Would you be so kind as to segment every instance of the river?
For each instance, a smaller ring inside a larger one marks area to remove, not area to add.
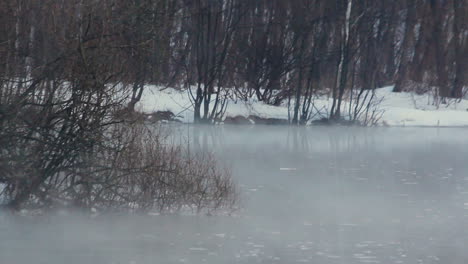
[[[81,214],[58,214],[46,217],[15,217],[0,213],[0,263],[10,264],[23,263],[132,263],[317,263],[322,264],[341,263],[346,264],[369,263],[442,263],[468,263],[468,128],[365,128],[341,127],[203,126],[184,126],[175,127],[174,138],[187,142],[194,151],[205,150],[214,152],[220,161],[231,169],[234,180],[239,187],[241,209],[229,215],[123,215],[88,217]]]

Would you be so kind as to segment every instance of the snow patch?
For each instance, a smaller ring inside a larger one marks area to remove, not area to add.
[[[383,98],[378,108],[384,112],[380,120],[380,125],[391,126],[448,126],[453,127],[468,126],[468,100],[450,100],[443,104],[435,104],[431,94],[418,95],[413,93],[404,92],[396,93],[392,92],[393,87],[389,86],[382,88],[376,89],[376,98]],[[149,113],[157,111],[164,111],[168,110],[172,112],[184,123],[193,123],[193,108],[188,91],[180,91],[170,88],[164,88],[152,85],[148,85],[145,90],[141,101],[137,106],[138,110]],[[229,99],[225,116],[234,116],[241,115],[245,117],[252,115],[257,115],[262,117],[288,119],[288,108],[286,105],[276,106],[267,105],[252,98],[246,102],[241,100]],[[316,109],[328,109],[331,104],[331,99],[326,97],[322,97],[315,100],[315,105]],[[318,114],[316,118],[321,118]]]

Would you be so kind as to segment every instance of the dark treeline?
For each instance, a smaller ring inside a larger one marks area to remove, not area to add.
[[[291,123],[304,123],[311,117],[314,95],[329,94],[334,99],[328,118],[343,119],[344,98],[365,103],[373,88],[395,84],[394,92],[409,90],[419,92],[435,91],[442,102],[447,98],[462,98],[467,84],[468,32],[467,19],[468,3],[464,0],[208,0],[1,0],[0,5],[0,55],[1,97],[4,101],[8,88],[21,86],[22,80],[51,85],[51,80],[106,84],[121,84],[129,89],[127,106],[130,110],[140,100],[145,84],[156,84],[189,90],[193,103],[196,123],[222,118],[228,97],[255,98],[269,104],[277,105],[287,100],[291,105]],[[350,118],[357,118],[361,109],[349,110]]]

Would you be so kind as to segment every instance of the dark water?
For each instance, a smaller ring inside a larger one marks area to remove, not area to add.
[[[0,215],[0,263],[231,263],[409,263],[468,263],[468,130],[449,128],[330,128],[236,127],[179,127],[177,136],[188,137],[192,148],[214,151],[233,171],[233,176],[240,187],[243,209],[231,216],[106,216],[90,218],[74,214],[35,218],[14,218]]]

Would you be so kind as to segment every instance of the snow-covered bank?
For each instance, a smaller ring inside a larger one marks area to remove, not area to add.
[[[413,93],[392,93],[392,87],[385,87],[376,90],[376,98],[383,100],[378,107],[379,111],[384,111],[378,124],[392,126],[468,126],[468,100],[450,101],[446,104],[435,105],[432,94],[417,95]],[[147,86],[141,101],[138,106],[138,110],[149,113],[160,110],[168,110],[179,116],[180,120],[187,123],[193,122],[193,108],[190,100],[190,96],[187,91],[179,91],[170,88],[164,89],[154,86]],[[236,100],[229,100],[226,113],[226,116],[235,116],[240,115],[244,116],[255,115],[271,118],[277,118],[288,119],[288,105],[276,106],[267,105],[254,99],[251,99],[247,102]],[[324,112],[331,107],[332,100],[329,98],[320,98],[315,100],[316,109],[319,109]],[[316,114],[316,118],[323,117]]]
[[[458,101],[453,99],[444,104],[436,105],[432,94],[417,95],[417,94],[404,92],[400,93],[392,93],[392,87],[377,89],[377,95],[385,97],[380,107],[386,111],[381,119],[391,126],[468,126],[468,100],[462,100]]]

